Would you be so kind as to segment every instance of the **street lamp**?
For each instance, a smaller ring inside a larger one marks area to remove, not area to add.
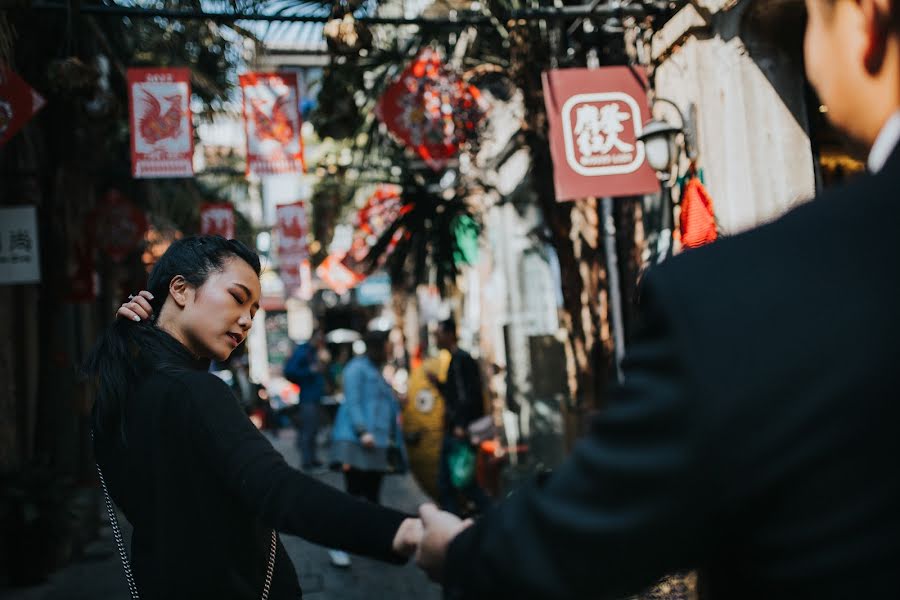
[[[648,163],[654,170],[660,173],[670,173],[678,151],[676,140],[682,129],[661,120],[653,120],[648,122],[644,127],[642,134],[637,139],[643,142]]]
[[[649,165],[655,170],[662,185],[659,235],[656,244],[657,250],[656,261],[661,262],[671,255],[673,247],[674,214],[671,189],[678,183],[678,169],[682,156],[682,151],[691,159],[697,158],[689,141],[694,138],[691,126],[678,106],[672,101],[662,98],[655,98],[654,107],[659,103],[667,104],[674,108],[680,120],[680,125],[674,125],[664,119],[653,119],[646,123],[638,140],[644,143],[645,153]],[[694,109],[692,104],[691,109],[692,117]]]

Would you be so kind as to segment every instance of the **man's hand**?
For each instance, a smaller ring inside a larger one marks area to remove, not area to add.
[[[392,545],[394,552],[406,557],[411,557],[417,550],[423,534],[423,527],[420,519],[408,518],[402,522],[395,535]]]
[[[374,437],[371,433],[367,432],[360,437],[360,442],[363,447],[369,449],[375,448],[375,441]]]
[[[418,508],[424,531],[415,556],[416,563],[427,573],[432,580],[441,583],[443,578],[444,565],[448,544],[461,532],[473,523],[471,519],[462,520],[450,513],[441,511],[433,504],[424,504]]]
[[[142,290],[135,296],[130,296],[128,301],[122,304],[116,313],[116,317],[129,320],[136,321],[149,320],[153,314],[153,309],[149,301],[154,299],[154,296],[146,290]]]

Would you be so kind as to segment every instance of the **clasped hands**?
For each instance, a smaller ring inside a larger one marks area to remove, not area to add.
[[[393,543],[393,551],[408,557],[414,556],[416,562],[428,575],[433,581],[442,582],[446,552],[451,541],[461,532],[472,524],[472,519],[463,520],[453,514],[440,510],[433,504],[428,503],[420,506],[418,519],[410,518],[403,521],[396,534]]]

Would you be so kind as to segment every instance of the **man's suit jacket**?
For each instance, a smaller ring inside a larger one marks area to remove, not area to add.
[[[647,274],[642,290],[642,326],[625,362],[625,384],[612,391],[610,402],[564,464],[546,481],[519,490],[454,540],[448,551],[444,582],[449,598],[618,598],[637,592],[668,572],[697,567],[710,598],[900,598],[900,268],[900,153],[896,150],[883,171],[826,194],[766,226],[678,256]]]

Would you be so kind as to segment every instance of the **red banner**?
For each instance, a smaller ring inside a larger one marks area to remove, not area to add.
[[[247,172],[259,175],[299,172],[305,171],[299,107],[299,97],[297,77],[296,73],[247,73],[239,77],[244,99],[243,109],[247,142]]]
[[[201,222],[201,235],[218,235],[228,239],[234,239],[235,223],[234,207],[230,204],[224,203],[203,203],[200,208]]]
[[[477,124],[483,119],[486,107],[477,88],[464,82],[459,76],[444,65],[438,52],[426,47],[385,91],[376,108],[376,113],[392,133],[405,144],[413,148],[433,170],[438,171],[445,167],[449,159],[457,155],[461,144],[474,137]]]
[[[138,249],[143,242],[148,226],[146,215],[129,199],[122,195],[119,191],[112,189],[106,193],[98,203],[91,217],[91,236],[95,241],[100,251],[109,256],[116,262],[120,262],[129,254]]]
[[[13,71],[0,67],[0,147],[4,144],[24,126],[45,104],[44,99],[38,94],[20,77]]]
[[[308,251],[306,243],[306,238],[308,227],[305,203],[301,201],[290,204],[276,205],[276,226],[278,238],[277,247],[278,251],[280,275],[285,287],[285,296],[291,296],[297,290],[309,285],[304,279],[303,265],[308,259]],[[305,271],[309,274],[308,263]]]
[[[543,74],[543,91],[548,114],[550,144],[554,170],[554,179],[557,201],[592,197],[610,197],[649,194],[660,190],[656,174],[646,161],[643,143],[637,141],[649,114],[646,91],[646,75],[643,68],[618,66],[593,69],[569,69],[548,71]]]
[[[135,178],[172,178],[193,176],[193,135],[190,105],[191,89],[189,68],[135,68],[127,70],[130,116],[132,160],[132,173]]]

